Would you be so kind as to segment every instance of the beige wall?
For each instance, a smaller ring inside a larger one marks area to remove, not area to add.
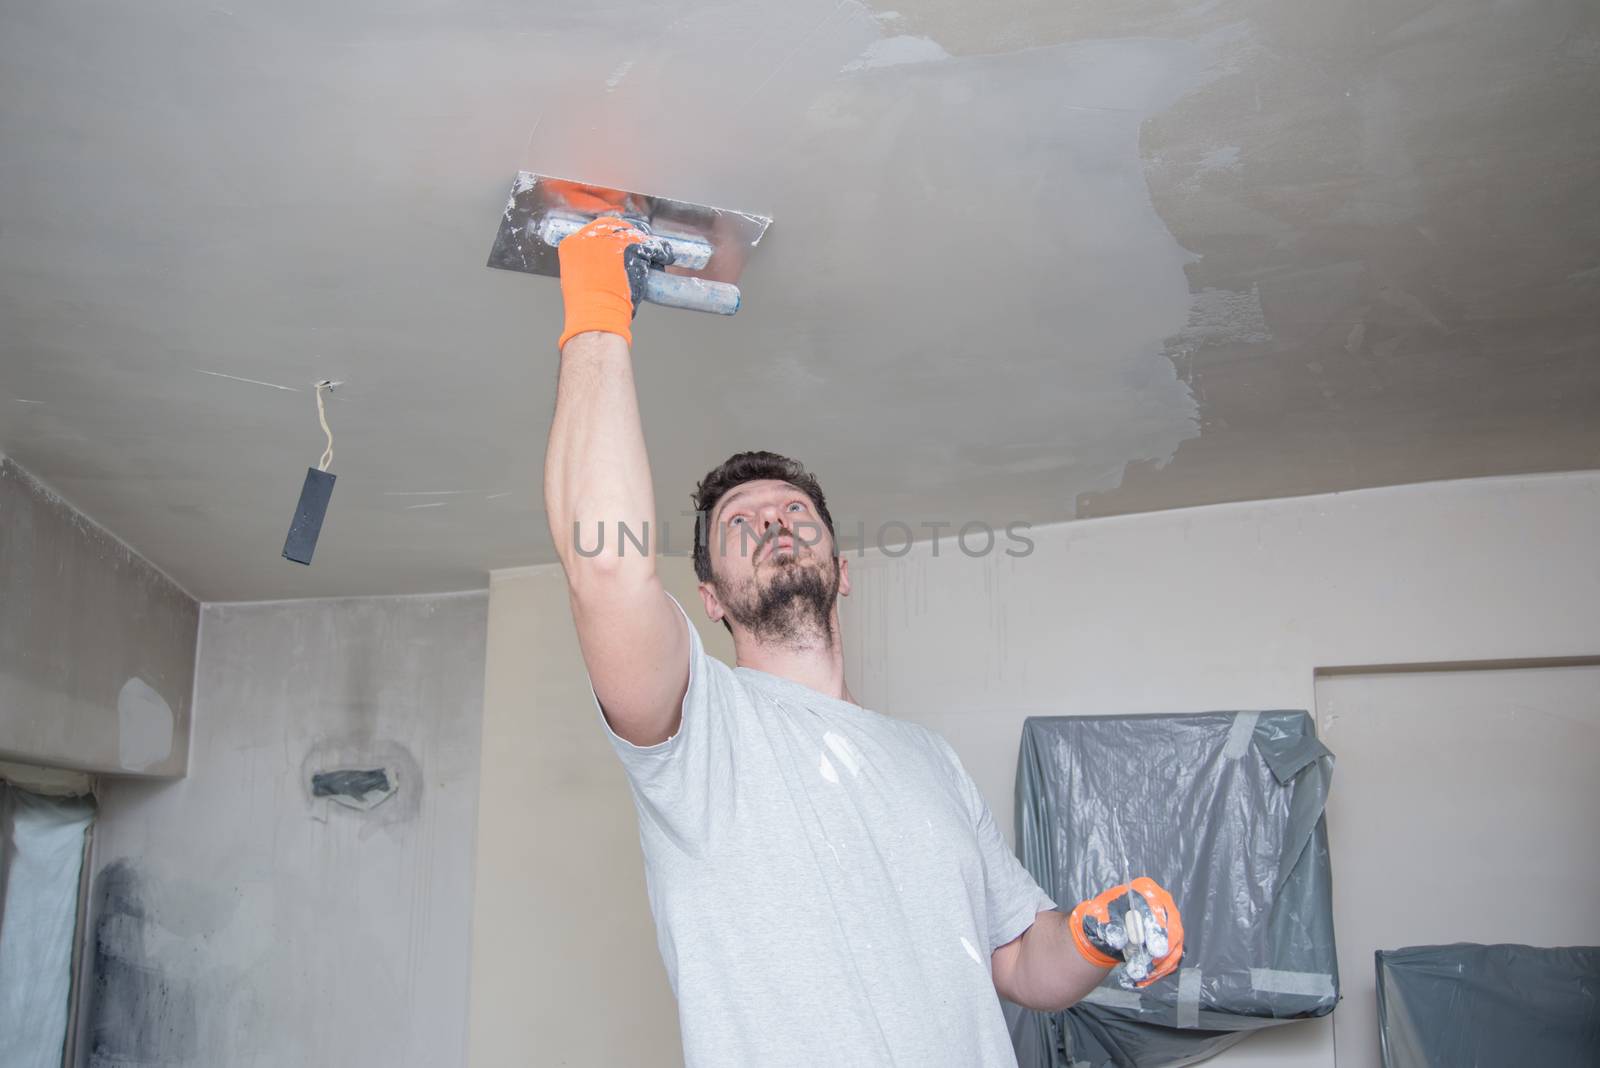
[[[993,555],[969,559],[948,538],[893,559],[874,552],[850,559],[856,590],[842,611],[849,683],[863,705],[934,727],[953,742],[1009,835],[1020,723],[1029,715],[1315,706],[1313,670],[1324,666],[1582,655],[1600,652],[1600,472],[1572,475],[1453,482],[1078,522],[1034,529],[1032,554],[1013,559],[1002,536]],[[636,828],[624,778],[595,721],[558,567],[496,574],[491,591],[472,999],[473,1064],[679,1064],[673,1015],[644,897]],[[1292,1068],[1334,1065],[1330,1022],[1320,1020],[1254,1038],[1212,1063]],[[731,654],[721,628],[705,627],[686,559],[673,559],[667,583],[698,622],[714,656]],[[1335,872],[1363,861],[1340,855]]]
[[[645,891],[635,811],[624,774],[599,725],[570,614],[564,575],[559,565],[496,572],[491,578],[473,936],[469,1063],[475,1068],[532,1065],[682,1065],[676,1011],[659,955]],[[723,627],[706,622],[687,557],[665,559],[662,580],[698,624],[707,652],[732,663],[732,643]]]
[[[1318,731],[1339,754],[1338,785],[1327,807],[1332,855],[1381,858],[1383,863],[1335,864],[1334,907],[1343,1000],[1334,1022],[1340,1068],[1382,1068],[1376,1006],[1375,950],[1465,941],[1543,946],[1600,945],[1600,914],[1573,903],[1600,901],[1600,856],[1592,847],[1595,815],[1600,809],[1600,665],[1475,670],[1342,674],[1318,678]]]

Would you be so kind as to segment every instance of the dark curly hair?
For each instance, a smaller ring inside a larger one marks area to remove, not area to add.
[[[696,574],[700,581],[709,582],[713,579],[710,554],[710,522],[717,503],[730,491],[744,483],[763,480],[777,480],[792,484],[810,497],[820,518],[833,539],[834,526],[823,492],[816,478],[797,461],[769,451],[749,451],[735,454],[707,474],[697,486],[692,496],[696,513],[695,538],[693,560]],[[835,538],[834,552],[837,557],[837,543]]]

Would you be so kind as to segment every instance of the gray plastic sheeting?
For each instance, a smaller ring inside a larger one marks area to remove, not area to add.
[[[1412,947],[1376,953],[1378,1011],[1384,1068],[1453,1068],[1472,1065],[1576,1066],[1600,1064],[1600,947],[1537,948],[1520,945],[1462,944]]]
[[[69,1015],[73,945],[86,836],[96,808],[90,797],[46,797],[0,782],[0,979],[0,1064],[8,1068],[60,1068]]]
[[[1114,973],[1086,999],[1065,1013],[1047,1014],[1006,1006],[1021,1068],[1175,1068],[1211,1057],[1256,1030],[1332,1012],[1338,997],[1328,844],[1323,814],[1334,763],[1304,710],[1133,716],[1029,718],[1024,724],[1016,787],[1017,839],[1025,866],[1063,909],[1134,876],[1149,875],[1172,893],[1184,920],[1185,952],[1179,971],[1141,990],[1123,990]]]

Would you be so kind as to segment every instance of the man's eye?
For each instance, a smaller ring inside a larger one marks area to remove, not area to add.
[[[790,506],[791,510],[798,508],[804,511],[804,506],[801,502],[795,501],[797,502],[791,502]]]
[[[734,516],[729,521],[729,526],[734,525],[743,522],[743,516]]]

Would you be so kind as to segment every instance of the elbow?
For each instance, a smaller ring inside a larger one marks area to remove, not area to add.
[[[1058,994],[1055,998],[1030,996],[1027,992],[1002,989],[997,983],[996,988],[1000,996],[1024,1008],[1044,1013],[1057,1013],[1065,1011],[1079,1002],[1087,991],[1066,996]]]
[[[573,522],[568,530],[553,532],[558,554],[571,586],[596,582],[609,586],[628,581],[640,581],[655,574],[655,561],[649,541],[623,535],[620,531],[613,533],[608,524]]]
[[[1069,997],[1058,995],[1053,998],[1046,996],[1036,996],[1027,991],[1008,988],[996,982],[997,993],[1006,1000],[1027,1009],[1044,1013],[1058,1013],[1072,1007],[1082,998],[1082,994],[1075,994]]]
[[[1039,1009],[1037,1005],[1031,1004],[1026,992],[1016,982],[1021,952],[1021,937],[994,949],[991,955],[991,978],[997,993],[1001,998],[1026,1008]]]
[[[547,507],[552,538],[559,558],[569,575],[640,575],[654,573],[661,535],[649,520],[632,520],[609,518],[578,518],[582,516],[610,517],[620,510],[607,504],[584,503],[576,507]]]
[[[1057,1013],[1066,1011],[1082,1000],[1083,995],[1079,994],[1069,998],[1038,1006],[1029,1006],[1037,1011],[1049,1013]]]
[[[1064,1011],[1079,1002],[1104,979],[1109,970],[1092,964],[1081,957],[1066,934],[1066,918],[1058,912],[1048,911],[1039,914],[1035,922],[1021,936],[995,950],[991,959],[991,974],[998,994],[1013,1003],[1035,1011],[1052,1013]]]
[[[591,558],[563,558],[569,593],[575,612],[587,607],[621,603],[642,603],[641,588],[659,582],[652,559],[637,557],[618,558],[609,553]]]

